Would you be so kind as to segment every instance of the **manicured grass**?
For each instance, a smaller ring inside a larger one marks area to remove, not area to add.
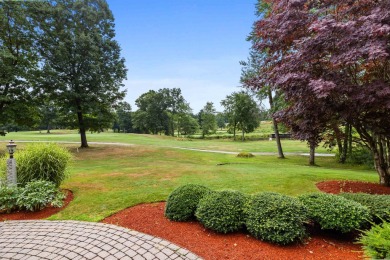
[[[50,219],[68,219],[92,221],[98,221],[122,209],[138,204],[165,200],[171,191],[181,185],[191,183],[204,185],[217,190],[232,189],[251,194],[263,191],[273,191],[293,195],[316,191],[315,183],[324,180],[340,180],[347,179],[376,182],[378,178],[376,172],[362,167],[355,167],[336,163],[334,158],[324,157],[316,157],[318,167],[308,167],[308,158],[303,156],[288,156],[287,160],[278,159],[274,156],[257,156],[253,158],[238,158],[230,154],[207,153],[195,151],[175,149],[167,147],[184,146],[205,149],[240,151],[274,151],[274,143],[269,141],[243,142],[222,141],[218,140],[180,141],[170,137],[127,134],[102,133],[89,135],[89,141],[120,142],[137,144],[133,146],[93,145],[88,149],[77,149],[78,144],[66,144],[75,156],[71,165],[69,178],[63,183],[62,187],[73,191],[75,196],[74,200],[67,208]],[[23,132],[7,134],[7,139],[24,140],[78,141],[78,133],[66,133],[42,134],[35,132]],[[288,141],[285,146],[286,151],[301,151],[306,145],[296,141]],[[25,144],[18,142],[18,149],[22,149]]]
[[[171,191],[181,185],[189,183],[202,184],[216,190],[233,189],[248,193],[256,193],[262,191],[273,191],[293,195],[316,191],[315,183],[327,179],[350,179],[368,181],[377,181],[377,176],[374,171],[338,165],[334,168],[334,158],[318,158],[319,167],[307,167],[307,157],[293,156],[284,160],[278,159],[273,156],[259,156],[247,159],[238,158],[233,155],[205,153],[144,146],[120,147],[99,146],[89,149],[79,149],[79,154],[73,145],[72,150],[75,154],[75,159],[72,165],[70,178],[64,182],[63,188],[71,189],[74,193],[76,199],[64,210],[50,219],[72,219],[92,221],[98,221],[120,210],[137,204],[165,200]]]
[[[142,145],[149,145],[157,147],[181,147],[201,149],[240,152],[277,152],[275,140],[271,141],[267,140],[259,141],[247,141],[243,142],[226,139],[207,140],[180,138],[167,136],[153,135],[130,134],[106,132],[89,134],[88,133],[87,138],[89,142],[117,142]],[[33,141],[57,141],[80,142],[80,138],[76,131],[64,130],[55,130],[50,134],[46,134],[43,130],[42,134],[38,131],[20,132],[15,133],[15,132],[8,133],[6,137],[1,137],[1,140],[7,141],[11,139],[18,141],[24,140]],[[308,153],[309,151],[307,143],[295,140],[283,140],[282,143],[284,151],[287,152]],[[319,145],[316,152],[323,153],[329,153],[326,149]]]

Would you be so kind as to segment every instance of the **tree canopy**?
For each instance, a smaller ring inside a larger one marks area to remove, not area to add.
[[[112,116],[112,109],[119,100],[123,99],[125,92],[121,90],[122,82],[126,77],[126,70],[123,59],[120,55],[120,47],[115,40],[114,19],[112,14],[104,0],[81,1],[77,0],[62,0],[58,1],[47,1],[40,5],[37,18],[39,22],[39,54],[42,60],[42,76],[37,84],[49,95],[51,100],[55,100],[62,109],[72,113],[76,117],[81,139],[81,147],[88,147],[87,139],[85,134],[88,129],[93,130],[99,129],[103,126],[107,126],[106,119]]]
[[[233,130],[234,136],[235,137],[237,129],[242,131],[242,140],[244,140],[245,133],[249,133],[254,131],[259,125],[259,117],[260,111],[256,103],[250,95],[242,91],[241,92],[237,92],[227,96],[224,100],[221,101],[221,105],[224,106],[226,115],[228,120],[228,124],[229,128]]]
[[[371,1],[363,0],[352,1],[346,0],[313,1],[307,0],[292,1],[288,0],[265,1],[271,9],[268,15],[256,22],[254,33],[259,40],[252,46],[259,52],[267,52],[268,57],[264,61],[259,79],[268,82],[284,93],[288,106],[278,114],[278,118],[289,124],[297,137],[304,139],[315,145],[321,140],[321,134],[328,125],[337,122],[346,122],[355,128],[362,140],[373,153],[381,184],[390,186],[390,74],[389,70],[390,52],[390,2],[386,0]]]

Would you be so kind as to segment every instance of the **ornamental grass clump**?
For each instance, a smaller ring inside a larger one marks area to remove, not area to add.
[[[362,235],[358,241],[363,245],[363,250],[365,255],[372,259],[390,259],[390,222],[384,222],[378,225],[374,225],[370,230],[364,231]]]
[[[29,182],[36,180],[43,180],[53,182],[58,188],[67,175],[67,165],[71,158],[71,154],[67,149],[52,143],[38,143],[29,145],[23,150],[14,154],[17,162],[17,175],[18,185],[25,186]]]
[[[390,195],[376,195],[361,193],[341,193],[339,195],[347,199],[352,200],[361,204],[365,206],[369,209],[371,215],[374,222],[379,223],[383,221],[390,221]]]
[[[244,224],[245,220],[243,212],[243,208],[246,201],[246,196],[240,192],[236,191],[231,191],[227,190],[225,191],[216,191],[209,193],[202,198],[199,202],[197,209],[195,213],[196,218],[207,228],[215,231],[221,233],[227,233],[236,231],[242,228]]]
[[[210,192],[210,189],[206,187],[201,185],[192,184],[188,184],[179,187],[172,192],[169,196],[166,203],[165,212],[165,216],[169,219],[175,221],[188,221],[194,219],[194,215],[199,201],[206,193]]]
[[[308,209],[309,218],[320,225],[322,229],[336,230],[345,233],[359,229],[369,222],[371,217],[369,209],[359,203],[333,194],[317,193],[313,193],[311,194],[306,194],[299,197],[302,202]]]
[[[268,192],[264,192],[252,196],[245,205],[246,226],[250,234],[261,240],[283,245],[302,240],[306,235],[304,224],[307,220],[307,211],[303,204],[298,199],[288,196],[276,193]]]

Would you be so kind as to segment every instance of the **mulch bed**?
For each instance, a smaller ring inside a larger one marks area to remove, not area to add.
[[[196,221],[190,222],[172,222],[164,217],[165,202],[143,204],[125,209],[103,220],[102,222],[121,226],[163,238],[188,249],[206,259],[341,259],[362,259],[363,255],[360,245],[354,243],[355,234],[344,235],[332,232],[325,232],[316,227],[308,227],[312,237],[303,242],[287,246],[278,246],[258,240],[248,235],[245,231],[231,234],[219,234],[206,229]],[[336,194],[343,192],[363,192],[373,194],[390,194],[390,188],[371,183],[351,181],[325,181],[317,184],[318,189],[324,192]],[[8,214],[0,214],[0,221],[19,219],[43,219],[63,209],[74,198],[69,190],[66,202],[63,208],[47,208],[39,212],[19,212]]]
[[[334,194],[338,194],[342,192],[346,192],[357,193],[359,192],[371,194],[390,194],[390,187],[386,187],[375,183],[364,182],[350,181],[324,181],[316,184],[317,188],[322,191],[325,192]]]

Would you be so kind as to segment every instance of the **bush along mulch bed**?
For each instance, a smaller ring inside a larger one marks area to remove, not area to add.
[[[280,194],[268,192],[250,196],[234,191],[212,191],[208,190],[199,197],[186,194],[187,202],[183,203],[178,202],[182,210],[186,210],[186,204],[191,205],[191,216],[185,221],[179,221],[166,213],[175,211],[170,201],[171,195],[181,190],[189,190],[186,184],[172,192],[166,203],[143,204],[123,210],[107,218],[102,222],[116,224],[167,239],[190,250],[207,259],[361,259],[363,256],[362,245],[355,243],[361,233],[355,229],[367,228],[378,211],[373,211],[374,206],[369,205],[371,200],[365,198],[366,204],[362,203],[361,197],[354,199],[346,198],[343,194],[339,196],[319,193],[307,194],[296,198]],[[340,192],[340,187],[348,187],[348,192],[359,192],[359,182],[350,182],[343,181],[336,184]],[[377,205],[387,205],[389,196],[385,196]],[[331,188],[335,191],[335,186],[330,186],[323,182],[321,187]],[[361,183],[363,190],[367,189],[367,183]],[[370,190],[375,190],[375,184],[370,183]],[[390,195],[390,189],[386,188],[388,193],[382,192]],[[195,211],[193,205],[198,203]]]
[[[48,206],[39,211],[35,211],[19,210],[14,212],[8,213],[0,213],[0,221],[17,220],[32,220],[45,219],[57,213],[66,208],[73,199],[73,193],[69,190],[63,190],[64,194],[65,192],[65,197],[63,201],[63,206],[61,207]]]

